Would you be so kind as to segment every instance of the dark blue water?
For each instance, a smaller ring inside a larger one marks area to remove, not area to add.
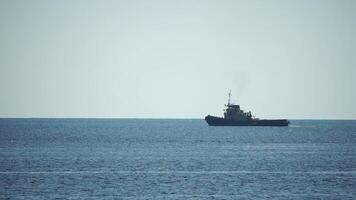
[[[113,119],[0,119],[0,199],[268,199],[356,199],[356,121],[292,121],[291,127],[210,127],[202,120],[157,120]]]

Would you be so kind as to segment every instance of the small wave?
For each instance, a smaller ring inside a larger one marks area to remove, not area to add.
[[[102,170],[104,171],[4,171],[0,172],[0,174],[356,174],[356,171],[308,171],[304,172],[300,171],[295,172],[283,171],[108,171]]]
[[[289,127],[292,128],[316,128],[319,126],[311,125],[298,125],[290,124]]]
[[[311,198],[320,197],[340,197],[341,199],[348,198],[352,198],[354,194],[346,193],[319,193],[307,194],[293,193],[279,192],[281,193],[251,195],[247,194],[169,194],[149,195],[133,196],[111,195],[99,196],[93,195],[89,196],[85,195],[56,195],[57,198],[66,199],[97,199],[108,198],[113,199],[111,198],[117,199],[115,198],[124,199],[168,199],[183,199],[200,198],[198,199],[217,198],[229,199],[233,198],[235,199],[238,198],[245,198],[249,199],[259,197],[263,198],[270,197],[286,197],[287,200],[291,197],[313,197]],[[43,196],[29,195],[16,195],[16,197],[21,197],[21,199],[41,199]],[[0,198],[5,197],[0,195]]]

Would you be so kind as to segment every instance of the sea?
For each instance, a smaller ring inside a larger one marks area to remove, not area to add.
[[[171,199],[334,199],[356,199],[356,121],[310,120],[291,120],[290,127],[209,127],[203,119],[0,119],[0,199],[110,199],[150,199],[154,200]]]

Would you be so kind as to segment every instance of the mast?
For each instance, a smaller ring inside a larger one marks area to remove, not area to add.
[[[228,94],[228,104],[226,105],[230,105],[230,101],[231,93],[231,89]]]

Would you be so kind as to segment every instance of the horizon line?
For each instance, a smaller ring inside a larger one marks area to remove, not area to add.
[[[132,119],[136,119],[141,120],[139,119],[146,120],[204,120],[204,116],[203,118],[193,117],[0,117],[0,119]],[[352,119],[352,118],[347,119],[347,118],[342,119],[334,118],[286,118],[284,119],[291,120],[311,120],[309,121],[315,120],[334,121],[356,121],[356,118]],[[278,119],[276,118],[267,118],[270,119]]]

